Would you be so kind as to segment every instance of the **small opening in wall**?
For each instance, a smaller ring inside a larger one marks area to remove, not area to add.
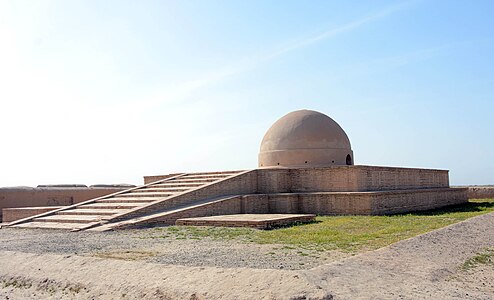
[[[305,164],[309,163],[307,162],[309,161],[305,161]]]
[[[346,157],[346,165],[352,165],[352,159],[349,153]]]
[[[280,165],[280,163],[277,163],[277,165]]]
[[[332,159],[332,163],[335,163],[334,159],[333,161]]]

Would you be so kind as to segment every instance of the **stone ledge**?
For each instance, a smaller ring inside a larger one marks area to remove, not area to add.
[[[184,218],[176,220],[176,225],[185,226],[210,226],[233,227],[246,227],[260,229],[269,229],[275,227],[288,225],[299,222],[302,223],[306,223],[315,221],[315,214],[235,214],[233,215],[224,215],[204,217],[188,218]]]

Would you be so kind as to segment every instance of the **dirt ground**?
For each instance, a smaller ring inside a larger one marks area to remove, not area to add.
[[[464,263],[494,247],[494,213],[473,218],[423,235],[399,242],[381,249],[349,257],[340,253],[300,253],[295,249],[286,249],[277,245],[261,245],[201,240],[182,240],[164,243],[158,239],[137,238],[141,233],[131,231],[104,234],[84,233],[75,234],[66,232],[4,229],[0,230],[0,299],[254,299],[494,299],[494,265],[481,263],[465,268]]]

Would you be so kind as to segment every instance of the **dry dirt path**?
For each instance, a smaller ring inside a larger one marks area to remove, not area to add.
[[[324,287],[336,299],[494,299],[494,266],[482,266],[466,272],[461,270],[463,263],[480,252],[494,247],[494,212],[466,220],[432,232],[396,243],[387,247],[326,265],[321,266],[305,272],[310,281]]]
[[[11,299],[46,298],[61,299],[211,299],[494,299],[494,267],[487,265],[480,266],[467,272],[461,270],[460,266],[476,254],[494,246],[494,213],[477,217],[374,251],[307,270],[289,270],[179,266],[137,261],[127,261],[51,253],[47,254],[6,251],[0,251],[0,299],[7,297]]]

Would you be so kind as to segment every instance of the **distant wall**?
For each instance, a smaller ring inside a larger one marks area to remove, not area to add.
[[[467,187],[468,189],[467,194],[469,199],[479,199],[494,198],[494,186],[469,186]]]
[[[44,187],[40,188],[24,187],[10,187],[6,188],[0,188],[0,221],[2,218],[2,208],[36,207],[49,206],[63,206],[70,205],[94,198],[99,197],[127,189],[130,187],[113,187],[109,188],[103,187],[78,187],[70,188]]]

